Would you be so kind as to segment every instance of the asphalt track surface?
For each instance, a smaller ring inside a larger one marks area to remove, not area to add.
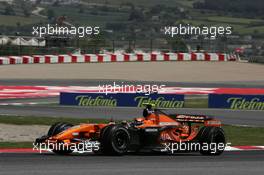
[[[189,175],[199,174],[222,175],[236,175],[234,174],[245,175],[253,174],[256,175],[263,175],[264,171],[264,151],[245,151],[243,152],[226,152],[219,156],[214,157],[210,156],[202,156],[198,153],[184,153],[173,155],[129,155],[118,157],[94,155],[80,155],[60,156],[49,153],[47,154],[5,154],[7,153],[0,154],[0,175],[14,175],[12,174],[21,175],[50,175],[54,174],[58,175],[97,174],[117,175],[115,174],[126,175],[145,174],[154,175],[186,174]]]
[[[0,79],[8,79],[6,80],[15,79],[62,79],[66,80],[71,79],[106,79],[135,80],[142,81],[185,82],[192,82],[196,81],[202,83],[207,81],[211,82],[216,81],[232,82],[236,81],[240,81],[245,83],[249,81],[263,81],[263,76],[264,72],[263,65],[259,64],[254,64],[243,62],[212,62],[194,61],[178,62],[172,61],[170,62],[141,62],[119,63],[108,63],[82,64],[84,63],[76,64],[31,64],[11,65],[1,66],[0,73]]]

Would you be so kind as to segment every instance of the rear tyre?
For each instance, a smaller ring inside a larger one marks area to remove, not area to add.
[[[51,126],[49,130],[47,135],[50,137],[54,136],[72,127],[73,125],[68,123],[58,122],[60,123],[56,123]],[[74,151],[69,148],[65,146],[63,146],[62,142],[55,145],[54,144],[55,148],[51,150],[53,151],[53,152],[60,155],[65,155],[69,154],[73,152]]]
[[[218,127],[204,127],[200,130],[199,137],[199,142],[201,145],[200,153],[203,155],[220,155],[223,153],[226,143],[224,131],[222,128]]]
[[[101,138],[100,137],[101,145],[101,152],[108,155],[124,155],[127,151],[129,146],[130,140],[130,135],[128,131],[125,127],[118,125],[109,125],[111,126],[107,126],[103,132]]]

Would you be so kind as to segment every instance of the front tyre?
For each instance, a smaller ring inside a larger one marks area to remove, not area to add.
[[[63,131],[67,130],[68,129],[73,126],[72,124],[63,122],[59,122],[54,124],[50,127],[50,128],[48,132],[47,136],[51,137],[56,135]]]
[[[60,122],[58,123],[56,123],[51,126],[49,130],[47,135],[50,137],[54,136],[72,127],[73,125],[68,123]],[[71,153],[74,151],[69,148],[70,147],[64,146],[65,145],[61,142],[55,145],[54,144],[55,148],[51,150],[56,154],[62,155],[66,155]]]

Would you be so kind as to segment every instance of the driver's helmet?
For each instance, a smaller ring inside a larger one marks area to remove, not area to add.
[[[143,104],[146,106],[144,110],[143,111],[143,115],[145,118],[151,114],[154,113],[154,109],[152,108],[156,105],[148,103],[147,104]]]

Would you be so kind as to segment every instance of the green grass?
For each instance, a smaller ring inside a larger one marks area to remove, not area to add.
[[[191,24],[195,26],[203,25],[212,26],[230,26],[234,28],[234,32],[245,35],[246,34],[253,34],[257,30],[260,34],[264,34],[264,20],[259,19],[241,18],[234,17],[230,16],[224,16],[225,14],[218,16],[216,11],[208,11],[202,13],[201,10],[193,9],[192,7],[193,3],[199,1],[204,1],[202,0],[162,0],[164,1],[156,0],[134,0],[133,2],[128,0],[82,0],[91,3],[106,4],[116,6],[113,8],[109,8],[109,11],[105,11],[96,6],[94,9],[89,8],[85,5],[83,5],[83,13],[79,13],[80,8],[76,6],[59,6],[57,7],[49,6],[49,8],[53,9],[55,13],[55,16],[59,16],[66,15],[69,22],[75,25],[87,25],[105,27],[106,23],[126,23],[129,17],[129,10],[125,9],[117,10],[121,4],[125,4],[129,2],[133,3],[137,7],[143,6],[147,8],[160,4],[169,7],[184,7],[189,13],[192,19],[181,19],[179,20],[175,19],[175,22],[180,21]],[[15,7],[14,10],[18,16],[8,16],[0,15],[0,25],[3,25],[16,27],[17,23],[20,22],[21,26],[38,23],[41,21],[46,22],[47,20],[38,17],[32,16],[28,17],[23,17],[23,12],[21,8]],[[0,4],[0,12],[4,12],[4,6]],[[45,7],[44,13],[47,12],[47,6],[43,5],[44,9]],[[97,15],[91,13],[91,11],[96,12]],[[251,24],[254,24],[254,27],[251,27]]]
[[[184,107],[187,108],[208,108],[208,99],[206,98],[199,98],[195,99],[185,99],[185,102]]]
[[[175,6],[179,5],[179,4],[183,6],[192,7],[192,4],[197,1],[200,1],[198,0],[164,0],[136,0],[132,1],[126,0],[109,0],[106,2],[108,2],[107,4],[111,5],[115,5],[120,6],[118,5],[124,4],[128,2],[130,2],[134,4],[134,5],[148,7],[158,5]],[[83,0],[84,2],[93,3],[105,4],[106,1],[104,0]]]
[[[208,21],[225,23],[234,24],[240,24],[247,25],[251,23],[253,23],[264,22],[263,20],[257,19],[241,18],[229,17],[225,16],[221,17],[223,16],[211,16],[206,19],[210,20]]]
[[[94,119],[86,118],[88,119],[78,118],[74,118],[52,117],[45,117],[27,116],[9,116],[3,115],[1,116],[0,117],[0,123],[6,124],[25,125],[51,125],[57,122],[66,122],[74,124],[85,123],[105,123],[109,122],[109,120],[103,119]]]
[[[0,142],[0,148],[33,148],[33,143],[31,142]]]
[[[75,7],[65,6],[61,6],[57,7],[53,7],[49,8],[54,10],[56,16],[61,16],[65,15],[66,16],[68,21],[73,23],[75,24],[90,25],[94,25],[103,26],[107,23],[112,22],[122,22],[127,21],[128,17],[128,13],[118,12],[106,12],[98,11],[98,15],[94,15],[89,12],[91,12],[90,8],[89,10],[85,10],[83,13],[79,13],[79,8]]]
[[[260,145],[260,146],[264,145],[264,127],[247,127],[231,126],[225,125],[227,126],[223,126],[227,139],[227,141],[231,143],[233,145]]]
[[[235,28],[238,27],[246,27],[243,25],[239,24],[223,23],[216,22],[212,21],[208,21],[207,19],[186,19],[182,20],[184,23],[191,24],[195,26],[203,25],[207,25],[207,27],[214,26],[221,26],[226,27],[230,26]]]
[[[249,24],[245,24],[245,23],[251,21],[249,20],[255,21],[252,19],[237,18],[238,19],[242,19],[241,23],[240,21],[236,23],[228,22],[228,20],[226,21],[223,20],[221,23],[219,20],[219,22],[212,20],[202,19],[198,18],[200,19],[196,19],[188,20],[187,19],[181,20],[185,23],[190,24],[194,26],[196,26],[205,25],[209,27],[212,26],[216,26],[229,27],[229,26],[233,28],[234,32],[236,32],[240,34],[252,34],[257,30],[260,34],[264,33],[264,25],[257,26],[253,27],[249,27],[248,28]],[[234,19],[236,19],[235,18],[231,18]],[[227,17],[222,17],[225,18]]]
[[[19,16],[23,16],[24,14],[22,9],[18,6],[13,6],[13,9],[16,15]],[[5,12],[5,6],[3,2],[0,2],[0,14]]]
[[[206,21],[207,20],[202,20],[194,19],[196,20],[192,19],[193,20],[187,19],[185,19],[181,21],[187,24],[193,25],[194,26],[207,25],[214,24],[214,23]]]
[[[258,31],[258,33],[264,34],[264,25],[262,26],[252,27],[250,27],[246,28],[248,27],[242,28],[238,31],[242,34],[252,34],[256,31]]]
[[[39,23],[42,20],[43,22],[43,19],[38,18],[40,17],[28,17],[16,16],[0,15],[0,25],[11,26],[16,26],[18,22],[19,23],[23,26],[24,25]]]

